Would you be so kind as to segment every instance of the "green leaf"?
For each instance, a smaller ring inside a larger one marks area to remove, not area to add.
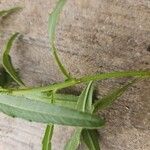
[[[82,132],[82,136],[83,140],[87,146],[89,150],[100,150],[99,141],[98,142],[99,136],[99,135],[97,131],[98,130],[92,130],[84,129]]]
[[[124,92],[131,86],[133,86],[131,85],[137,81],[138,80],[133,80],[131,81],[127,84],[120,88],[118,88],[110,93],[109,93],[103,98],[97,101],[94,105],[94,112],[99,111],[97,110],[101,110],[111,105],[112,105],[112,103],[118,99],[121,95],[123,95]]]
[[[61,12],[67,0],[59,0],[54,10],[49,16],[49,25],[48,23],[49,27],[48,29],[49,31],[49,36],[51,44],[53,44],[55,41],[55,37],[56,33],[55,35],[56,29],[56,28],[59,18]]]
[[[92,80],[83,91],[79,97],[77,105],[77,110],[85,112],[89,112],[90,113],[92,109],[92,101],[93,91],[93,87]]]
[[[133,80],[131,81],[127,84],[121,88],[119,88],[110,93],[106,96],[100,100],[95,103],[94,106],[94,110],[95,112],[100,109],[103,109],[109,106],[128,89],[131,85],[137,81],[138,80]],[[82,137],[89,150],[100,150],[100,148],[98,140],[98,135],[97,130],[92,130],[84,129],[82,133]]]
[[[19,85],[24,86],[24,84],[20,78],[18,76],[11,62],[11,58],[9,54],[11,48],[13,44],[13,43],[17,37],[19,33],[14,33],[16,34],[13,34],[7,42],[3,50],[2,57],[2,64],[5,69],[7,72]]]
[[[49,123],[56,124],[66,125],[73,126],[88,128],[97,128],[102,126],[103,124],[104,126],[104,121],[98,117],[97,116],[86,113],[85,113],[71,109],[66,107],[62,107],[55,104],[52,104],[44,103],[40,101],[36,101],[28,99],[22,97],[18,97],[6,95],[1,94],[3,95],[0,95],[0,111],[8,115],[16,117],[21,118],[32,121],[44,123],[49,124]]]
[[[80,105],[85,106],[83,108],[81,107],[82,110],[88,112],[92,113],[93,109],[92,105],[93,89],[94,91],[92,82],[90,82],[86,88],[82,93],[80,97],[79,98],[79,102],[78,104],[80,109]],[[82,127],[82,131],[81,134],[83,139],[86,144],[89,144],[87,145],[89,149],[90,150],[99,150],[98,135],[96,130],[92,130],[84,129]],[[85,137],[85,134],[87,134],[87,137]],[[82,104],[83,102],[83,105]]]
[[[53,133],[54,127],[54,125],[52,124],[48,125],[47,126],[45,132],[45,134],[42,142],[43,146],[42,144],[42,150],[51,150],[51,141]]]
[[[57,53],[57,49],[55,45],[55,35],[57,23],[59,19],[60,14],[66,2],[66,0],[59,0],[53,12],[49,15],[48,28],[49,37],[52,50],[52,53],[55,60],[59,67],[59,68],[64,75],[67,79],[71,79],[72,78],[70,74],[64,66],[60,60],[60,59]]]
[[[5,17],[15,12],[21,10],[19,9],[23,9],[20,7],[16,7],[9,9],[0,11],[0,17]]]
[[[77,128],[69,140],[65,146],[64,150],[77,150],[78,147],[80,143],[80,138],[82,130],[82,128]]]
[[[94,83],[90,82],[89,83],[83,91],[79,97],[77,105],[77,110],[84,112],[88,112],[91,113],[92,111],[92,104],[93,88],[93,84]],[[83,128],[76,128],[75,131],[68,142],[67,143],[65,147],[65,150],[76,150],[78,147],[80,143],[80,139]]]

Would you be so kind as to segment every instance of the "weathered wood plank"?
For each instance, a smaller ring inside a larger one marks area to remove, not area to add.
[[[150,52],[147,50],[150,44],[150,1],[148,0],[93,0],[69,0],[61,16],[61,20],[58,28],[57,39],[58,47],[63,61],[72,73],[77,76],[99,72],[103,72],[115,70],[124,70],[133,69],[137,70],[142,69],[150,69]],[[12,52],[13,62],[20,71],[23,79],[28,86],[35,85],[42,85],[62,80],[50,54],[47,30],[48,14],[52,9],[57,1],[53,0],[38,0],[34,1],[26,0],[22,1],[16,0],[0,0],[0,9],[7,8],[18,5],[24,6],[23,11],[9,17],[0,23],[0,32],[2,32],[0,39],[0,45],[2,46],[7,37],[11,32],[18,31],[24,35],[16,44]],[[149,122],[150,104],[150,91],[149,93],[150,86],[149,81],[138,84],[122,98],[122,100],[114,104],[112,108],[106,110],[103,114],[107,119],[108,123],[105,129],[100,130],[102,146],[102,150],[149,150],[150,144],[150,126]],[[11,150],[36,150],[40,149],[41,140],[44,129],[44,126],[36,123],[31,123],[18,119],[12,119],[0,113],[0,149]],[[64,145],[72,130],[65,127],[57,127],[53,141],[55,143],[54,150],[62,150]],[[112,86],[120,84],[126,80],[119,80],[118,82],[111,80],[98,85],[97,95],[100,97],[108,91]],[[72,91],[79,92],[81,87],[77,88]]]

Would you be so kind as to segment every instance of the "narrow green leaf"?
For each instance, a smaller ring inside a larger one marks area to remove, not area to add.
[[[94,106],[95,112],[100,109],[103,109],[109,106],[119,97],[134,83],[135,83],[136,80],[134,80],[132,81],[121,88],[119,88],[110,93],[106,96],[100,100],[95,103]],[[84,129],[84,131],[82,133],[82,137],[89,150],[100,150],[100,148],[98,140],[98,134],[96,130],[92,130]]]
[[[17,90],[13,90],[13,92],[18,93],[18,92],[25,93],[29,91],[35,91],[39,92],[41,91],[45,92],[46,91],[57,90],[65,88],[79,84],[89,82],[89,81],[104,80],[114,78],[132,77],[141,78],[150,78],[150,71],[121,71],[123,72],[118,72],[102,73],[94,75],[90,75],[89,77],[89,75],[82,77],[78,79],[68,80],[64,82],[51,85],[41,87],[27,88]]]
[[[49,31],[49,36],[51,43],[54,43],[55,41],[55,37],[56,33],[55,35],[56,29],[56,28],[59,18],[61,12],[67,0],[59,0],[57,4],[56,3],[56,7],[55,7],[53,12],[49,15],[49,29],[48,27]]]
[[[0,11],[0,17],[5,17],[15,12],[21,10],[19,9],[23,9],[20,7],[16,7],[9,9]]]
[[[77,128],[69,140],[65,146],[64,150],[77,150],[78,147],[80,143],[80,139],[82,130],[82,128]]]
[[[55,60],[59,67],[59,68],[64,75],[67,79],[71,79],[72,78],[70,74],[64,66],[60,60],[59,55],[58,57],[57,50],[55,44],[55,35],[57,23],[59,19],[60,14],[66,2],[66,0],[59,0],[53,12],[49,15],[48,28],[49,37],[52,50],[52,53]]]
[[[84,112],[88,112],[91,113],[92,111],[92,104],[93,88],[93,84],[94,83],[90,82],[89,83],[80,95],[78,101],[77,106],[77,110]],[[84,128],[76,128],[75,131],[68,142],[67,143],[65,147],[65,150],[76,150],[78,147],[80,143],[81,134],[83,129]]]
[[[92,130],[84,129],[82,132],[82,136],[83,140],[87,146],[89,150],[100,150],[99,141],[98,142],[99,136],[99,135],[97,131],[98,130]]]
[[[101,110],[111,105],[112,105],[112,103],[118,99],[122,94],[123,96],[123,94],[131,85],[132,87],[132,83],[133,84],[138,80],[133,80],[131,81],[127,84],[120,88],[118,88],[110,93],[109,93],[103,98],[97,101],[94,105],[94,112],[99,111],[97,110]]]
[[[19,85],[24,86],[24,84],[20,78],[18,76],[11,62],[11,58],[9,54],[11,48],[13,44],[13,43],[17,37],[19,33],[14,33],[16,34],[13,34],[7,42],[3,50],[2,57],[2,64],[5,69],[7,72]]]
[[[104,126],[104,121],[98,117],[97,116],[82,112],[71,109],[66,107],[62,107],[55,104],[52,104],[44,103],[40,101],[36,101],[28,99],[22,97],[18,97],[6,95],[0,95],[0,111],[8,115],[16,117],[21,118],[32,121],[44,123],[50,124],[48,123],[65,125],[74,126],[88,128],[94,128],[101,127],[103,124]]]
[[[81,134],[83,139],[86,144],[88,143],[88,145],[87,145],[89,149],[90,150],[98,150],[100,149],[95,149],[93,148],[97,148],[99,147],[98,138],[98,134],[96,134],[97,132],[96,130],[92,130],[84,129],[82,127],[82,131]],[[90,82],[87,87],[83,92],[81,95],[81,97],[79,97],[80,101],[82,101],[77,104],[81,105],[83,103],[80,103],[84,100],[81,99],[87,99],[86,103],[87,104],[82,106],[85,106],[84,109],[81,110],[83,110],[87,112],[88,112],[92,113],[93,109],[92,105],[93,89],[94,91],[92,82]],[[88,134],[86,138],[84,135],[86,134],[84,133]],[[95,137],[92,136],[95,135]],[[93,141],[94,140],[96,141]]]
[[[48,125],[47,126],[45,132],[45,133],[42,143],[42,150],[51,150],[51,141],[53,133],[54,127],[54,125],[52,124]]]
[[[83,91],[79,97],[77,105],[77,110],[85,112],[89,112],[90,113],[92,109],[92,103],[93,89],[94,91],[93,87],[92,80]]]

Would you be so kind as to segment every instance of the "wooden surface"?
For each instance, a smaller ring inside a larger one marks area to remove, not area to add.
[[[61,58],[71,73],[77,76],[88,74],[93,74],[97,72],[107,72],[119,70],[129,70],[150,69],[150,1],[148,0],[69,0],[66,5],[61,17],[57,32],[57,42]],[[52,59],[50,53],[47,30],[48,14],[56,4],[56,0],[38,0],[34,1],[28,0],[0,0],[0,9],[8,8],[14,6],[24,6],[23,10],[18,13],[8,17],[0,23],[0,49],[12,32],[19,31],[24,35],[16,43],[11,53],[14,65],[19,68],[23,81],[29,86],[38,86],[62,80],[62,78]],[[146,80],[137,84],[132,88],[117,102],[110,108],[100,113],[107,119],[107,126],[99,131],[102,150],[149,150],[150,144],[150,81]],[[29,122],[19,119],[13,119],[3,114],[0,114],[0,150],[41,150],[41,140],[44,130],[44,125]],[[53,150],[62,150],[67,139],[70,135],[73,129],[71,128],[57,126],[55,130],[55,136],[53,140],[54,145]],[[104,95],[114,86],[120,85],[127,80],[111,80],[98,83],[97,97]],[[79,93],[81,86],[77,88],[69,90],[72,92]]]

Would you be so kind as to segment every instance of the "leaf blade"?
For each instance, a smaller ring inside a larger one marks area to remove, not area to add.
[[[76,109],[83,112],[87,112],[91,113],[92,111],[92,103],[93,89],[94,91],[93,86],[93,82],[91,82],[93,81],[89,82],[87,86],[85,88],[80,95],[78,99],[77,106],[77,108]],[[76,150],[78,147],[80,143],[80,140],[83,128],[76,128],[74,132],[69,140],[65,146],[65,150]]]
[[[65,125],[82,127],[89,128],[96,128],[100,126],[104,125],[104,121],[98,117],[97,116],[67,108],[68,107],[63,107],[53,104],[43,103],[39,101],[30,100],[22,97],[16,97],[2,94],[1,96],[0,94],[0,111],[10,116],[14,116],[20,118],[37,122],[45,123],[50,124],[48,123]]]
[[[85,112],[91,112],[92,108],[92,102],[93,90],[94,90],[93,86],[93,82],[91,82],[93,81],[89,82],[85,89],[83,90],[79,97],[77,104],[77,110],[79,110]]]
[[[113,91],[109,93],[104,97],[96,102],[93,106],[94,106],[94,112],[99,111],[97,110],[101,110],[109,106],[122,95],[123,95],[126,90],[131,86],[133,85],[131,84],[133,84],[138,80],[133,80],[131,81],[127,84],[123,86],[120,88],[118,88]]]
[[[98,139],[99,137],[97,130],[92,130],[84,129],[82,132],[82,136],[83,140],[87,146],[89,150],[100,150],[100,147]]]
[[[48,32],[51,46],[52,50],[52,53],[55,60],[60,70],[64,75],[67,79],[71,79],[72,78],[70,74],[64,66],[60,60],[60,59],[57,53],[57,49],[55,45],[55,35],[57,23],[59,19],[60,14],[67,0],[59,0],[53,12],[49,15],[48,28]]]
[[[49,16],[49,36],[51,43],[54,43],[55,41],[55,37],[56,33],[55,35],[57,23],[59,19],[59,16],[67,0],[59,0],[57,4],[56,5],[55,9],[54,10]]]
[[[19,78],[11,62],[11,58],[9,54],[11,48],[15,40],[19,34],[20,33],[15,33],[7,40],[9,41],[7,41],[2,53],[2,64],[6,71],[13,79],[15,81],[21,86],[25,86],[24,85],[23,81]]]

